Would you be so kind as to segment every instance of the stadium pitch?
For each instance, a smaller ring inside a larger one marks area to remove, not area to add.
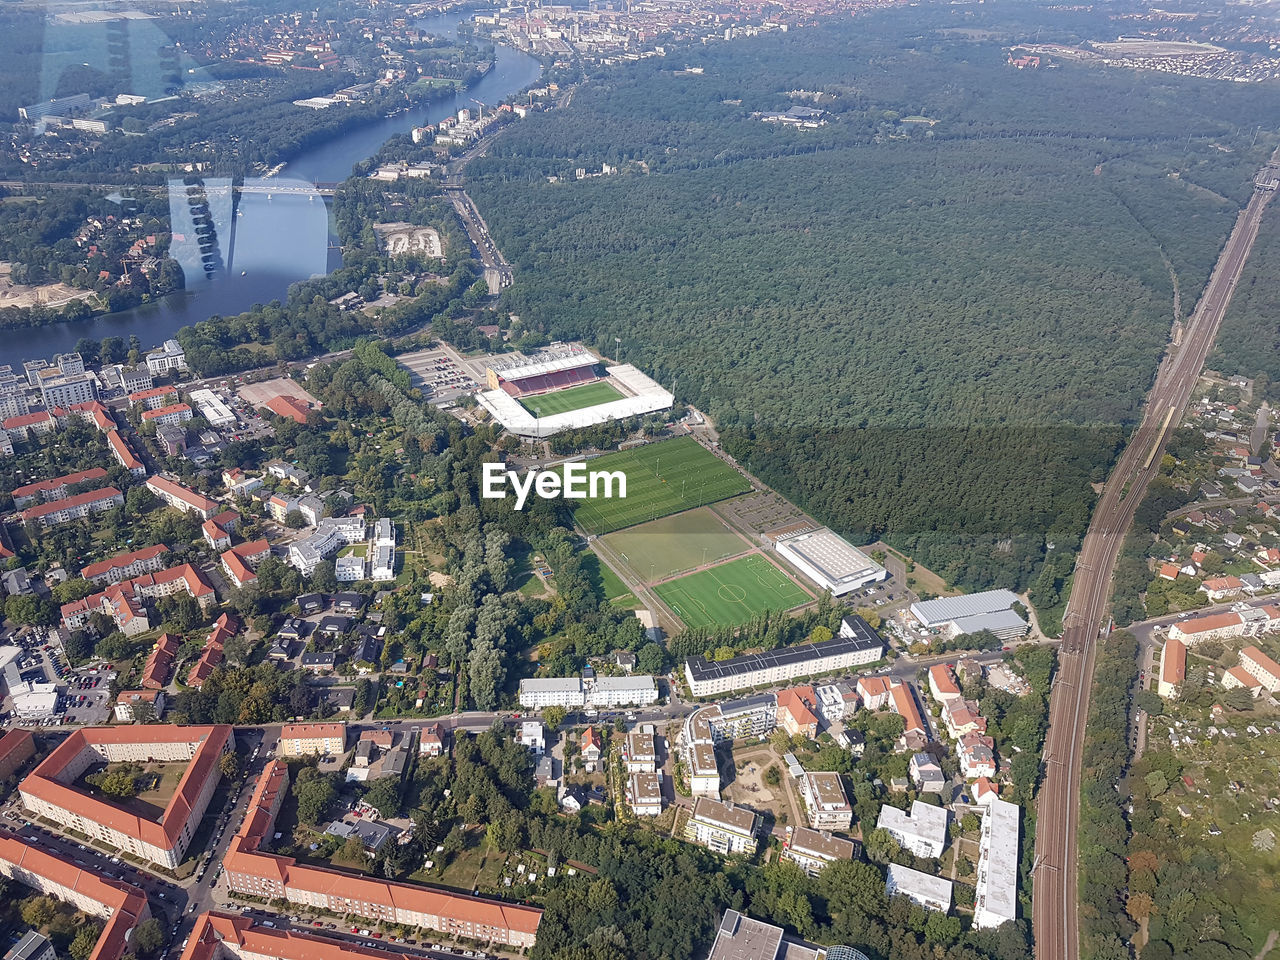
[[[785,611],[813,599],[761,554],[754,554],[653,587],[654,591],[689,628],[709,626],[735,626],[746,622],[766,610]]]
[[[607,381],[598,381],[578,386],[520,399],[522,406],[539,419],[577,410],[609,403],[623,398],[623,394]]]
[[[735,533],[708,508],[704,507],[674,515],[610,534],[602,538],[603,542],[623,560],[637,577],[648,583],[747,552],[751,545]]]
[[[728,498],[752,489],[746,478],[701,446],[691,437],[681,437],[602,456],[589,462],[591,471],[622,471],[627,477],[626,498],[577,501],[574,518],[592,534],[603,534]]]

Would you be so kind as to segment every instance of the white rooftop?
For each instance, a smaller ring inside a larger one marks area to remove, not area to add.
[[[516,435],[533,438],[546,438],[566,429],[579,429],[611,421],[641,416],[670,408],[674,403],[673,395],[630,364],[607,368],[610,377],[635,394],[605,403],[540,418],[536,417],[520,402],[501,389],[479,392],[475,398],[502,426]],[[537,397],[527,401],[536,407]]]
[[[577,692],[581,690],[581,679],[577,677],[570,677],[566,678],[529,678],[520,680],[520,692],[528,691],[551,692],[561,692],[568,691]]]
[[[960,618],[992,613],[1002,610],[1006,610],[1014,603],[1019,601],[1019,597],[1010,590],[999,589],[955,597],[916,602],[911,605],[911,612],[923,626],[932,627]]]
[[[917,837],[928,842],[945,844],[948,816],[946,809],[916,800],[912,805],[910,813],[888,804],[882,805],[876,828],[883,828],[910,837]]]
[[[1019,856],[1019,834],[1020,806],[997,798],[990,801],[984,818],[975,901],[975,925],[981,928],[994,927],[1017,917],[1017,880]]]
[[[906,895],[920,901],[938,901],[950,904],[952,893],[952,882],[947,879],[935,876],[907,867],[891,863],[888,868],[887,889],[894,893]]]
[[[807,562],[835,585],[845,581],[861,579],[882,572],[883,568],[870,559],[867,555],[830,529],[825,527],[818,530],[805,533],[779,541],[776,547],[783,552],[790,552]]]

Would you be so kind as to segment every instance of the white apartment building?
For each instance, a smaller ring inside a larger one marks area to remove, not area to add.
[[[841,860],[853,859],[857,850],[854,842],[834,837],[830,834],[803,827],[788,828],[788,837],[781,854],[781,859],[796,863],[810,876],[815,876],[829,864]]]
[[[946,846],[948,815],[946,809],[915,800],[909,813],[888,804],[882,806],[876,827],[886,829],[902,847],[917,856],[935,858],[940,857]]]
[[[567,708],[582,708],[586,702],[581,678],[577,677],[567,678],[529,678],[520,681],[518,699],[523,708],[531,710],[540,710],[554,705]]]
[[[982,829],[975,896],[974,925],[979,928],[993,928],[1017,918],[1017,880],[1019,857],[1020,808],[1015,804],[996,798],[988,802]]]
[[[365,538],[366,526],[362,517],[350,517],[338,518],[330,517],[321,519],[314,532],[308,537],[290,545],[288,558],[290,563],[305,576],[311,576],[321,562],[333,556],[341,547],[363,542]]]
[[[628,706],[642,706],[657,703],[658,693],[654,678],[648,674],[616,677],[600,677],[588,684],[586,697],[591,706],[602,709],[609,709]]]
[[[890,864],[887,871],[886,896],[904,895],[923,907],[945,913],[949,911],[952,897],[952,882],[944,878],[934,876],[906,867],[895,864]]]
[[[146,353],[146,364],[149,371],[153,376],[163,374],[171,370],[183,371],[187,369],[184,350],[176,339],[165,340],[163,347]]]
[[[627,802],[636,817],[658,816],[662,811],[661,774],[656,772],[634,772],[629,775],[627,787]]]
[[[805,772],[800,779],[800,788],[810,825],[814,830],[848,830],[852,822],[853,811],[838,773],[826,771]]]

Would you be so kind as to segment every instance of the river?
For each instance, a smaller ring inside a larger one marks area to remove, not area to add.
[[[433,124],[464,107],[474,109],[473,99],[493,105],[537,81],[542,67],[532,56],[498,45],[493,69],[468,91],[347,132],[294,158],[273,180],[258,182],[261,190],[277,184],[283,193],[243,193],[234,220],[214,215],[225,269],[209,281],[187,268],[188,289],[151,304],[81,322],[6,329],[0,342],[0,361],[19,369],[24,361],[71,351],[80,338],[138,337],[144,349],[158,344],[181,328],[215,315],[233,315],[257,304],[284,298],[290,284],[333,269],[341,264],[324,203],[304,190],[311,183],[340,181],[349,176],[354,165],[376,153],[388,138],[417,126]],[[436,36],[455,37],[460,16],[457,12],[418,21],[416,26]],[[181,234],[184,228],[175,223],[174,234]]]

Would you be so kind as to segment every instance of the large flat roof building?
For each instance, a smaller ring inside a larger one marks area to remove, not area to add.
[[[953,635],[971,634],[987,630],[1004,640],[1024,635],[1029,629],[1029,624],[1011,608],[1020,598],[1011,591],[1000,589],[953,597],[914,602],[910,608],[911,613],[923,628],[930,629],[941,629]]]
[[[828,590],[835,596],[840,596],[889,577],[885,568],[871,560],[868,556],[831,530],[825,527],[817,530],[804,532],[778,541],[775,546],[779,554],[822,589]]]
[[[988,802],[982,828],[975,897],[974,925],[979,928],[996,927],[1017,918],[1017,886],[1019,855],[1020,807],[996,797]]]
[[[686,678],[693,696],[708,696],[762,685],[783,683],[798,678],[875,662],[883,656],[884,642],[859,616],[844,618],[857,626],[851,628],[854,636],[842,636],[820,643],[805,644],[737,657],[722,661],[709,661],[702,657],[690,657],[685,664]]]
[[[173,870],[180,864],[220,778],[219,757],[235,745],[230,725],[202,726],[149,725],[142,727],[90,727],[73,732],[18,785],[25,809],[162,867]],[[186,762],[187,768],[160,818],[151,819],[125,807],[82,791],[74,785],[81,774],[94,764],[124,762],[142,763],[155,761]]]

